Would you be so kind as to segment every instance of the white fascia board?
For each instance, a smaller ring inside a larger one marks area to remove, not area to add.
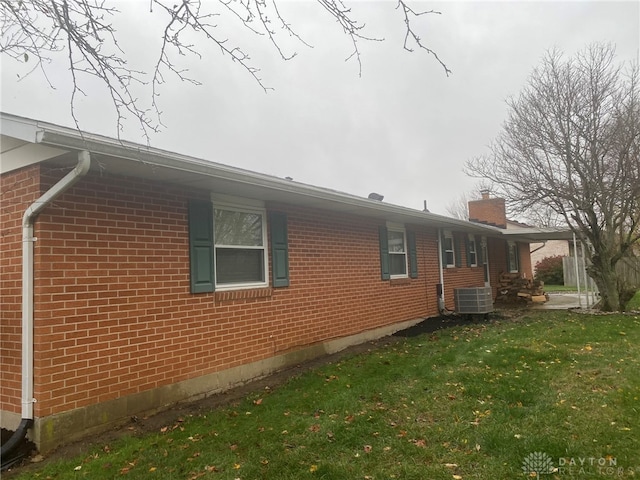
[[[522,227],[518,228],[510,229],[504,231],[504,235],[508,238],[515,240],[534,242],[537,242],[549,240],[571,240],[573,237],[573,232],[568,228],[553,228]]]
[[[2,113],[0,117],[0,133],[3,135],[31,143],[36,143],[37,121]]]
[[[38,144],[38,122],[20,117],[2,113],[0,117],[0,174],[4,174],[48,159],[56,157],[69,151],[61,149]]]

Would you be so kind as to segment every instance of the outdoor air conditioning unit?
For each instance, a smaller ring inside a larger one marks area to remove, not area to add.
[[[473,287],[471,288],[458,288],[454,289],[455,305],[456,313],[469,315],[476,314],[487,314],[493,311],[492,287]]]

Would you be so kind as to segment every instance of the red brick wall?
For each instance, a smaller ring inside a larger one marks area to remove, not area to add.
[[[471,201],[468,202],[469,214],[469,220],[472,221],[496,226],[502,228],[506,228],[507,224],[506,217],[505,199],[501,198],[487,198]]]
[[[38,166],[32,166],[0,177],[0,408],[17,413],[21,411],[21,361],[22,263],[22,217],[27,206],[40,196],[40,175]]]
[[[506,248],[507,244],[506,240],[493,238],[488,238],[487,243],[490,272],[490,282],[493,292],[494,300],[497,294],[497,286],[499,282],[500,274],[507,271],[507,252]]]
[[[444,272],[445,298],[445,307],[450,310],[455,310],[455,305],[454,292],[455,288],[462,288],[484,286],[484,274],[482,264],[472,268],[467,266],[467,255],[464,238],[468,234],[457,232],[453,232],[455,246],[461,250],[461,258],[460,267],[449,268],[445,268]],[[477,244],[477,253],[480,249],[479,241]]]
[[[488,241],[488,250],[490,266],[490,282],[493,289],[494,299],[497,294],[497,286],[499,282],[500,274],[508,271],[507,266],[507,240],[496,238],[490,238]],[[529,243],[518,243],[520,268],[519,269],[520,275],[526,278],[532,278],[531,261],[529,250]]]
[[[41,213],[36,222],[35,277],[35,415],[41,417],[147,390],[259,360],[319,342],[410,319],[437,315],[436,285],[439,281],[437,235],[435,229],[415,228],[420,276],[416,279],[381,281],[377,223],[362,218],[283,205],[267,205],[268,209],[288,213],[290,287],[191,295],[190,291],[187,219],[187,201],[192,192],[161,184],[91,173]],[[20,218],[27,205],[38,196],[37,167],[3,178],[3,185],[25,177],[31,189],[13,190],[14,210],[5,212],[3,195],[2,231],[8,247],[3,244],[2,269],[2,410],[20,411],[20,256]],[[482,268],[461,267],[445,271],[447,306],[453,310],[453,287],[482,285]],[[43,192],[58,180],[65,172],[44,170]]]

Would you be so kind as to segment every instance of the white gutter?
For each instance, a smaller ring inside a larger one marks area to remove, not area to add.
[[[91,161],[89,151],[81,151],[78,155],[78,163],[76,167],[27,208],[23,216],[22,281],[22,418],[21,427],[14,435],[22,438],[12,438],[3,446],[2,453],[5,454],[25,437],[26,430],[33,420],[34,387],[33,382],[33,359],[34,301],[33,297],[34,285],[34,243],[37,239],[33,237],[35,217],[48,205],[72,186],[89,171]]]
[[[130,161],[135,165],[146,165],[150,167],[174,170],[201,177],[207,177],[219,179],[245,186],[285,193],[292,196],[313,199],[343,207],[352,213],[358,211],[381,218],[391,215],[401,216],[403,222],[422,224],[426,221],[435,227],[463,230],[485,235],[502,235],[502,229],[477,223],[455,219],[432,213],[364,198],[332,190],[246,170],[210,161],[101,136],[85,133],[80,135],[77,131],[40,123],[36,140],[38,144],[68,149],[88,149],[95,155],[103,155]],[[293,199],[288,201],[298,203]]]
[[[531,254],[536,252],[540,250],[546,246],[547,241],[543,241],[541,246],[540,246],[529,252]]]

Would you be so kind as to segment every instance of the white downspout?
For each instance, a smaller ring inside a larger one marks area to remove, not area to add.
[[[445,311],[444,280],[443,269],[444,267],[442,259],[442,229],[439,228],[437,232],[438,232],[438,236],[437,241],[438,247],[439,273],[441,289],[440,294],[438,298],[438,311],[441,315]]]
[[[78,163],[76,167],[27,208],[23,216],[22,229],[23,233],[22,238],[23,247],[22,252],[22,415],[23,423],[31,424],[33,420],[33,403],[37,400],[33,398],[34,387],[33,376],[33,353],[34,303],[33,295],[34,289],[34,243],[37,239],[33,237],[35,217],[48,205],[73,185],[89,171],[91,161],[89,151],[81,151],[78,155]]]
[[[577,284],[578,298],[579,308],[582,308],[582,304],[580,284],[580,274],[578,256],[577,241],[576,236],[574,231],[573,236],[574,253],[575,261],[576,283]],[[583,260],[584,263],[584,257]]]

